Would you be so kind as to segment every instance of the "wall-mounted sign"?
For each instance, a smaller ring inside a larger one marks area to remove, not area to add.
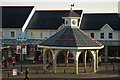
[[[21,52],[21,46],[19,44],[17,47],[17,52],[15,53],[20,54]]]
[[[22,48],[22,54],[27,54],[27,46],[23,45]]]

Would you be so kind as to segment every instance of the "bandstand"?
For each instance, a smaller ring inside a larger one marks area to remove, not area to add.
[[[68,63],[68,54],[71,53],[73,55],[74,59],[74,69],[76,74],[80,73],[79,72],[78,67],[78,59],[82,52],[84,57],[83,60],[84,67],[86,67],[86,55],[88,54],[88,50],[91,54],[92,56],[92,72],[94,72],[98,71],[98,53],[99,49],[101,49],[105,46],[103,45],[99,42],[89,36],[81,30],[80,29],[78,24],[81,19],[82,10],[81,9],[81,14],[78,14],[72,10],[71,11],[62,16],[63,20],[64,18],[64,23],[65,25],[60,28],[56,33],[47,39],[42,42],[42,43],[37,46],[40,48],[42,48],[43,54],[43,68],[45,71],[47,66],[46,63],[46,54],[49,54],[47,55],[48,57],[48,61],[53,63],[53,71],[54,73],[58,72],[56,70],[56,65],[57,57],[60,52],[63,52],[65,56],[65,64],[67,67]]]

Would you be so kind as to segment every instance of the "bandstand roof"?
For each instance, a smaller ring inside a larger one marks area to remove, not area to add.
[[[79,27],[75,26],[77,27],[71,26],[65,26],[61,29],[57,31],[59,32],[57,32],[53,35],[47,39],[42,42],[39,46],[45,48],[52,48],[56,49],[54,48],[61,49],[100,49],[104,47],[101,43],[94,39],[89,36],[81,30],[80,31]],[[65,14],[64,17],[79,17],[79,15],[73,11],[69,11],[71,12]]]
[[[63,17],[80,17],[80,15],[75,12],[72,10],[63,15]]]
[[[49,47],[53,48],[57,48],[72,49],[85,49],[83,48],[87,49],[91,49],[91,48],[95,49],[102,48],[103,46],[101,43],[92,38],[86,34],[81,30],[78,28],[72,28],[69,26],[65,26],[65,28],[63,28],[63,29],[59,31],[55,34],[49,38],[43,41],[39,46],[49,48]]]

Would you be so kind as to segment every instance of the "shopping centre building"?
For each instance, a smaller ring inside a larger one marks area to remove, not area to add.
[[[10,56],[15,53],[18,57],[19,56],[21,51],[18,51],[18,45],[22,46],[22,49],[25,48],[23,52],[24,52],[24,59],[29,59],[35,56],[36,55],[35,52],[40,50],[37,46],[44,40],[55,34],[57,32],[66,24],[62,18],[62,16],[66,13],[70,11],[71,10],[37,10],[33,7],[35,6],[2,6],[2,22],[0,31],[1,43],[3,47],[2,46],[3,55],[5,54]],[[90,36],[96,40],[100,42],[104,45],[104,48],[103,49],[99,51],[99,55],[102,55],[105,59],[105,61],[108,61],[108,57],[120,57],[120,45],[119,47],[120,43],[120,14],[118,13],[84,13],[84,10],[75,10],[73,11],[80,15],[81,15],[80,18],[77,23],[80,29]]]

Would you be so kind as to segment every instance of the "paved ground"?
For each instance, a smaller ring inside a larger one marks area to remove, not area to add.
[[[23,74],[19,73],[19,75],[17,76],[13,76],[12,73],[12,69],[18,69],[19,72],[20,70],[20,64],[18,63],[15,67],[11,65],[6,69],[2,69],[2,77],[3,79],[1,80],[24,80],[25,75],[25,71],[24,73],[26,67],[29,68],[29,80],[40,80],[38,79],[42,80],[40,79],[47,80],[45,79],[52,80],[64,80],[68,79],[77,80],[75,79],[80,80],[84,80],[88,79],[92,80],[101,79],[99,80],[103,79],[116,80],[120,80],[120,76],[119,72],[120,72],[119,64],[117,62],[114,66],[114,68],[112,64],[111,66],[111,63],[102,63],[101,67],[100,65],[99,67],[99,71],[96,73],[91,72],[91,67],[88,66],[91,64],[87,64],[87,67],[88,65],[86,72],[85,70],[81,63],[79,65],[79,73],[78,75],[74,74],[74,65],[73,63],[69,64],[67,68],[63,65],[65,64],[60,64],[58,65],[57,63],[57,72],[55,75],[52,71],[52,68],[49,72],[49,70],[45,72],[44,72],[42,68],[42,64],[41,63],[33,64],[31,63],[33,62],[27,62],[27,65],[26,62],[24,62],[22,63],[23,67]]]

